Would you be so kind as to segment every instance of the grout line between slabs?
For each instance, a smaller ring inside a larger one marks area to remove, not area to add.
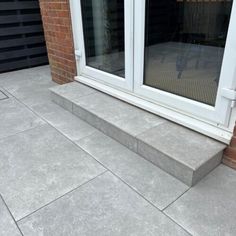
[[[2,90],[0,90],[0,92],[4,94],[6,98],[5,98],[2,100],[7,99],[10,97],[6,94],[6,92]],[[5,90],[5,88],[3,89]]]
[[[163,214],[173,222],[183,229],[183,230],[191,236],[195,236],[191,233],[180,224],[168,215],[164,212],[162,212]]]
[[[62,95],[60,95],[56,92],[50,89],[53,89],[54,87],[50,87],[52,88],[48,88],[49,92],[52,93],[54,93],[52,94],[58,96],[67,101],[69,101],[72,105],[77,102],[76,101],[75,99],[72,99]],[[93,95],[93,94],[97,94],[98,93],[97,89],[96,91],[89,93],[85,95],[80,96],[79,98],[82,98]],[[79,82],[75,82],[78,83],[79,85]],[[54,86],[56,87],[57,85]],[[71,83],[73,83],[72,81]],[[91,88],[90,86],[89,88]]]
[[[78,148],[82,149],[74,142],[74,141],[69,138],[63,133],[51,124],[44,118],[40,115],[38,114],[31,108],[23,102],[13,95],[14,94],[8,93],[11,94],[13,98],[14,98],[20,103],[32,112],[38,117],[42,119],[47,124],[58,132],[63,136],[70,142]],[[18,222],[27,217],[31,215],[41,209],[57,200],[66,195],[76,190],[87,183],[88,183],[101,175],[102,175],[108,171],[107,167],[106,169],[105,167],[105,171],[104,171],[98,175],[82,184],[78,186],[66,193],[57,198],[43,206],[32,212],[26,216],[25,216],[18,220],[16,221]],[[37,128],[41,126],[46,125],[44,124],[31,128],[33,129]],[[99,162],[90,155],[89,156],[99,164]],[[18,133],[22,133],[27,131],[29,130],[26,130],[24,131]],[[93,135],[93,133],[89,135],[87,136]]]
[[[178,200],[189,191],[192,187],[188,187],[188,189],[186,190],[179,196],[164,208],[161,210],[164,214],[164,211]]]
[[[111,169],[107,167],[102,163],[95,158],[94,155],[91,154],[85,150],[85,149],[78,145],[80,148],[88,154],[94,159],[101,165],[105,168],[110,172],[123,183],[127,186],[133,191],[137,194],[144,200],[147,202],[157,210],[161,213],[162,213],[175,224],[179,226],[181,228],[187,233],[190,235],[191,235],[188,231],[175,221],[167,215],[161,210],[150,201],[147,199],[140,193],[136,190],[130,185],[124,181],[121,177],[114,173]],[[185,190],[184,194],[186,192]],[[182,193],[181,197],[183,195]]]
[[[161,116],[156,115],[159,119],[163,119],[163,122],[157,123],[159,124],[156,124],[149,128],[144,131],[143,130],[140,134],[139,132],[137,135],[133,136],[139,140],[140,140],[138,137],[143,134],[144,134],[149,131],[167,122],[169,122],[169,121],[165,119],[160,117]]]
[[[5,98],[0,99],[0,101],[4,101],[10,98],[6,97],[3,97]]]
[[[65,137],[65,138],[78,147],[88,154],[98,163],[106,169],[106,171],[105,171],[94,178],[88,181],[74,189],[59,197],[55,199],[49,203],[38,209],[32,212],[26,216],[16,221],[18,222],[31,215],[50,204],[66,195],[74,191],[80,187],[96,178],[105,173],[108,171],[109,171],[127,186],[133,191],[139,195],[140,197],[146,201],[151,205],[157,210],[161,213],[163,214],[175,224],[177,225],[187,233],[190,235],[193,235],[188,232],[188,231],[175,221],[167,215],[161,210],[148,200],[142,195],[138,192],[112,171],[100,162],[92,155],[80,146],[75,142],[69,138],[63,133],[51,124],[44,118],[40,115],[38,114],[31,108],[23,102],[13,95],[14,94],[8,93],[10,94],[18,101],[21,103],[30,110],[37,116],[39,117]],[[91,134],[87,136],[89,137],[90,135],[94,135],[92,134]],[[183,195],[182,193],[181,197]]]
[[[46,125],[44,124],[46,123],[37,125],[34,127],[29,128],[18,132],[10,135],[6,136],[0,138],[0,141],[4,139],[9,138],[13,136],[21,134],[31,130],[33,130],[37,128]]]
[[[30,107],[16,97],[12,95],[15,99],[29,110],[36,116],[41,119],[45,122],[45,124],[37,125],[38,126],[31,128],[34,129],[43,126],[46,124],[57,131],[58,132],[63,136],[70,142],[77,147],[79,147],[80,146],[76,144],[76,142],[71,139],[65,135],[65,134],[52,124],[46,119],[42,116],[36,112]],[[64,109],[65,111],[70,113],[72,115],[81,120],[89,125],[91,125],[87,123],[87,122],[81,119],[74,114],[69,111],[68,111],[65,109]],[[80,138],[81,139],[75,140],[78,141],[84,138],[89,137],[89,136],[94,134],[97,131],[94,131],[94,132],[90,134]],[[21,133],[32,129],[29,129],[24,131],[18,132]],[[55,105],[56,105],[62,108],[61,106],[55,103]],[[92,126],[95,129],[99,131],[98,129]],[[16,134],[11,135],[12,136]],[[9,137],[8,135],[7,137]]]
[[[3,90],[2,91],[0,86],[0,88],[0,93],[1,93],[6,97],[1,98],[0,101],[1,101],[9,99],[9,97]],[[4,88],[4,90],[5,90],[5,89]]]
[[[97,178],[101,176],[107,172],[108,172],[107,168],[106,170],[92,178],[76,187],[69,191],[65,193],[51,201],[35,210],[23,217],[17,220],[17,222],[19,222],[30,216],[44,208],[50,205],[56,201],[60,199],[77,190],[87,184],[91,182]]]
[[[0,193],[0,198],[1,198],[6,208],[9,213],[17,228],[22,236],[24,236],[20,228],[17,223],[17,222],[13,216],[9,208],[4,199],[2,195]]]

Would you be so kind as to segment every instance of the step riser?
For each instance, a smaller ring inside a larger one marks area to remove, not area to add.
[[[124,132],[120,129],[114,126],[108,122],[100,118],[86,110],[77,105],[73,104],[73,109],[72,113],[78,117],[85,121],[91,125],[105,134],[119,142],[131,150],[135,152],[137,152],[137,139],[128,134]]]
[[[168,156],[151,147],[145,143],[141,141],[138,141],[138,148],[137,153],[143,157],[147,160],[151,162],[155,165],[164,170],[168,173],[180,180],[184,183],[189,186],[193,186],[194,185],[215,168],[221,163],[223,152],[218,153],[217,156],[212,157],[208,163],[204,163],[206,164],[195,171],[190,168],[187,166],[175,161],[175,160]]]
[[[189,186],[192,186],[193,172],[194,171],[182,164],[177,162],[168,156],[151,147],[145,143],[139,140],[138,145],[138,153],[147,160],[151,162],[155,165],[164,170],[168,173],[180,180]]]
[[[172,154],[170,155],[167,154],[160,149],[154,147],[147,142],[142,136],[129,134],[123,127],[118,127],[109,120],[103,117],[100,117],[92,111],[89,110],[86,103],[81,105],[80,103],[76,102],[76,100],[70,99],[59,92],[52,90],[51,93],[51,97],[53,101],[64,108],[107,135],[141,156],[147,160],[178,179],[184,183],[189,186],[193,186],[201,179],[217,166],[221,163],[223,153],[223,149],[219,149],[220,151],[214,153],[218,153],[211,156],[209,153],[203,154],[207,157],[205,162],[203,162],[200,167],[197,162],[193,165],[189,165],[174,158],[171,155],[176,153],[172,150]],[[175,144],[176,148],[176,152],[183,153],[183,150],[177,148],[180,147]],[[172,145],[172,143],[168,144],[168,137],[165,143],[165,138],[163,141],[164,146],[168,145]],[[191,147],[190,149],[190,160],[191,158]],[[156,127],[158,128],[157,133],[159,130],[159,126]],[[194,142],[198,142],[197,138]],[[204,145],[204,143],[200,143],[200,145]],[[162,134],[163,131],[159,133]],[[196,148],[195,153],[196,155]]]
[[[221,164],[223,156],[223,151],[220,152],[214,156],[207,162],[202,166],[195,171],[193,175],[192,184],[192,186],[199,182],[202,178],[208,174],[220,164]]]
[[[55,93],[51,92],[50,97],[51,95],[51,100],[55,103],[59,105],[65,109],[66,110],[72,113],[73,113],[73,108],[72,110],[73,105],[74,104],[70,101]]]
[[[188,167],[174,160],[170,157],[153,148],[142,141],[128,134],[122,130],[110,123],[102,119],[69,100],[66,99],[57,95],[52,92],[52,100],[56,103],[91,125],[104,133],[122,144],[143,157],[147,160],[151,162],[165,171],[178,179],[189,186],[192,186],[217,166],[221,163],[223,153],[221,151],[218,155],[217,158],[213,157],[209,162],[201,168],[195,171]]]

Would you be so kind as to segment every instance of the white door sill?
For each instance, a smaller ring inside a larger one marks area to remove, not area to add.
[[[189,128],[210,137],[220,141],[224,143],[229,144],[232,137],[232,132],[226,128],[218,126],[216,124],[206,121],[204,121],[199,119],[169,108],[142,98],[132,93],[127,92],[119,90],[110,86],[110,85],[103,84],[92,79],[82,76],[75,76],[75,80],[81,83],[85,84],[110,95],[129,103],[143,109],[160,116],[172,121]]]

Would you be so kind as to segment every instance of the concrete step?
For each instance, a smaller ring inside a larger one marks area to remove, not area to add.
[[[140,155],[146,159],[189,186],[193,186],[195,184],[217,166],[221,163],[223,152],[225,145],[217,141],[198,133],[159,117],[127,103],[77,82],[73,82],[68,84],[58,86],[51,89],[52,100],[58,104],[95,127],[104,133]]]

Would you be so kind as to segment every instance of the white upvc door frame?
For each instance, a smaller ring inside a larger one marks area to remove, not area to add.
[[[231,14],[231,18],[221,73],[221,78],[224,76],[225,82],[221,79],[218,94],[222,94],[221,98],[218,98],[217,103],[223,102],[223,109],[219,111],[209,106],[178,96],[166,93],[157,89],[153,89],[143,85],[144,41],[144,34],[145,14],[143,2],[147,0],[125,0],[129,6],[126,10],[126,19],[129,14],[130,22],[126,21],[126,42],[126,53],[129,52],[125,59],[126,71],[126,77],[127,81],[123,82],[121,78],[96,70],[92,70],[92,73],[84,73],[85,63],[85,56],[83,36],[82,20],[80,0],[70,0],[70,7],[73,31],[74,45],[77,63],[77,76],[74,78],[79,82],[83,83],[146,110],[194,130],[221,141],[225,143],[229,143],[232,136],[234,126],[236,118],[236,106],[231,109],[230,104],[233,105],[232,100],[236,100],[236,25],[236,0],[234,0]],[[175,96],[178,100],[177,104],[181,105],[182,99],[187,103],[187,107],[191,106],[195,107],[199,105],[199,109],[204,113],[211,112],[210,119],[205,117],[201,118],[201,114],[194,112],[191,115],[191,109],[188,113],[182,108],[177,108],[171,104],[166,104],[163,99],[172,95],[172,102],[176,104]],[[154,97],[145,96],[143,89],[150,89]],[[163,101],[157,101],[154,93],[160,93]],[[116,82],[112,81],[115,77]],[[218,115],[220,117],[215,119]]]
[[[236,86],[236,0],[233,1],[231,16],[226,44],[222,66],[216,102],[215,107],[183,97],[144,85],[144,61],[145,39],[145,18],[146,0],[135,0],[135,9],[134,13],[135,17],[135,25],[134,36],[135,40],[134,55],[134,93],[139,95],[150,101],[157,103],[162,106],[167,107],[172,110],[174,110],[191,117],[196,117],[203,120],[213,122],[217,125],[221,124],[222,125],[227,126],[231,112],[231,101],[224,95],[225,89],[235,90]]]
[[[74,42],[75,52],[76,56],[79,61],[77,68],[79,71],[80,76],[84,76],[107,85],[111,86],[116,87],[125,91],[133,91],[133,50],[134,46],[133,39],[133,24],[134,26],[133,18],[134,20],[133,13],[134,8],[133,5],[133,0],[124,0],[124,4],[125,10],[124,14],[125,16],[125,72],[125,78],[120,77],[91,67],[86,64],[86,59],[84,39],[83,24],[82,14],[81,7],[81,0],[70,0],[70,4],[72,19],[72,23],[74,38]]]

